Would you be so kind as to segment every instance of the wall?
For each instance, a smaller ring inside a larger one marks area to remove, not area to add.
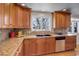
[[[77,39],[76,37],[77,41],[77,44],[79,44],[79,23],[77,29],[78,30],[77,35]],[[71,21],[79,21],[79,18],[77,17],[73,17],[72,16]]]

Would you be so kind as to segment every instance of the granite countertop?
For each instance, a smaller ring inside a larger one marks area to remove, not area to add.
[[[27,36],[16,38],[12,38],[2,42],[0,42],[0,55],[3,56],[13,56],[21,44],[26,37],[26,39],[31,38],[46,38],[44,37],[38,37],[34,35],[29,35],[31,36]],[[61,36],[70,36],[78,35],[76,34],[66,34],[64,35]],[[49,37],[56,37],[61,35],[58,35],[53,34],[50,36],[46,36]]]
[[[23,41],[23,38],[12,38],[9,40],[5,40],[7,41],[0,42],[0,55],[3,56],[9,56],[14,55],[16,51],[20,45]]]
[[[78,34],[76,33],[69,33],[61,35],[53,34],[52,35],[53,37],[57,37],[66,36],[76,36]]]

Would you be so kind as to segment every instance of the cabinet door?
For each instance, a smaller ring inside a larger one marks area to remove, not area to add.
[[[30,28],[30,21],[31,13],[31,9],[27,10],[28,9],[24,9],[24,14],[23,12],[24,15],[23,20],[24,28]]]
[[[68,50],[75,49],[76,45],[76,36],[67,36],[65,40],[65,50]]]
[[[30,40],[30,55],[33,55],[31,56],[36,55],[37,51],[37,49],[36,40],[38,39],[32,38],[32,40]]]
[[[10,4],[6,4],[8,3],[4,4],[4,17],[3,21],[2,28],[9,28],[10,18]]]
[[[64,25],[65,28],[70,27],[71,21],[71,15],[69,14],[64,15],[67,16],[65,18],[66,22],[65,20],[65,27]]]
[[[65,28],[66,23],[67,19],[64,18],[66,17],[65,14],[61,14],[61,21],[60,22],[61,28]]]
[[[4,4],[2,3],[0,3],[0,27],[1,29],[3,24],[4,18]]]
[[[45,48],[47,53],[51,53],[56,51],[55,50],[56,42],[54,37],[48,37],[50,38],[46,38],[46,42],[47,40],[46,44],[46,48]]]
[[[0,29],[2,25],[2,4],[0,4]]]
[[[46,54],[46,39],[44,38],[37,38],[37,55],[41,55]]]
[[[65,19],[63,14],[61,13],[57,13],[56,25],[56,28],[63,28],[65,23]]]
[[[36,39],[25,39],[24,42],[24,55],[27,56],[31,56],[36,55],[37,48],[36,47]]]
[[[17,22],[18,28],[23,28],[23,18],[22,20],[23,16],[23,9],[19,6],[17,6]]]
[[[24,54],[25,56],[30,55],[30,40],[29,39],[25,39],[23,43],[24,43]]]
[[[55,14],[55,28],[60,28],[60,22],[61,18],[60,20],[60,14],[56,13]]]
[[[10,28],[16,28],[17,26],[16,24],[17,22],[16,16],[17,17],[16,15],[17,11],[16,13],[16,8],[15,4],[10,4],[10,26],[9,24]]]

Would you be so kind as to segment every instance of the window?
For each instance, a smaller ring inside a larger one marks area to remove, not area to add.
[[[32,31],[51,31],[52,23],[51,19],[52,20],[51,18],[51,14],[49,13],[32,13],[32,17],[31,26]]]
[[[76,19],[72,18],[71,21],[72,19],[71,24],[71,25],[69,29],[69,32],[74,33],[75,33],[79,32],[78,28],[79,30],[79,19]]]

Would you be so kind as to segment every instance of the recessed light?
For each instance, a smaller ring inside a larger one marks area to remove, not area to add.
[[[23,6],[25,6],[25,4],[20,4]]]

